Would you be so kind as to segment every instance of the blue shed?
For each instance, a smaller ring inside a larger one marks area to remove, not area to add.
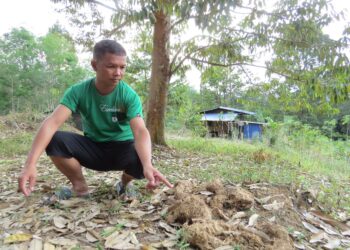
[[[257,123],[249,122],[244,126],[243,127],[244,139],[261,139],[262,135],[262,127],[260,123]]]
[[[204,122],[208,130],[207,134],[211,137],[223,137],[228,138],[249,139],[260,138],[262,137],[263,127],[264,123],[256,122],[256,115],[254,112],[238,109],[221,106],[213,109],[207,110],[201,112],[202,116],[201,121]]]

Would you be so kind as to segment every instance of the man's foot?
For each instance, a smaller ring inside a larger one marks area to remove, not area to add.
[[[121,181],[117,183],[115,187],[115,190],[118,196],[125,196],[127,198],[139,198],[140,196],[140,194],[136,188],[130,182],[128,185],[124,186]]]
[[[68,187],[63,186],[65,187],[61,187],[56,191],[55,192],[55,196],[60,200],[67,200],[73,197],[78,197],[87,199],[91,197],[90,193],[87,192],[83,193],[75,193]]]

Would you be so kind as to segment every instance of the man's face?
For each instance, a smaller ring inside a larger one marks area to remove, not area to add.
[[[126,65],[126,56],[120,56],[110,53],[106,53],[102,58],[98,59],[93,59],[91,63],[92,66],[96,73],[96,77],[99,82],[105,84],[115,84],[119,82],[123,77],[125,73]]]

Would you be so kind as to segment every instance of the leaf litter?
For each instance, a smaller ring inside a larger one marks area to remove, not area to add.
[[[179,180],[173,189],[162,187],[150,193],[140,187],[141,197],[135,200],[125,200],[117,197],[113,191],[113,185],[121,175],[117,173],[97,173],[84,170],[93,195],[90,199],[73,198],[65,201],[54,199],[47,203],[47,197],[51,197],[58,185],[68,185],[67,181],[52,165],[46,157],[42,157],[38,165],[38,178],[37,189],[28,199],[16,192],[18,174],[25,156],[20,156],[15,159],[4,159],[8,164],[2,164],[2,180],[0,187],[0,249],[152,249],[183,249],[184,245],[190,249],[343,249],[350,248],[350,238],[349,215],[342,214],[343,221],[334,219],[313,202],[312,206],[308,205],[310,198],[306,198],[305,202],[300,201],[305,198],[288,186],[279,186],[266,183],[236,184],[223,182],[216,180],[209,182],[200,182],[193,179],[186,180],[186,174],[174,173],[173,178]],[[173,149],[157,148],[155,156],[156,165],[177,164],[184,164],[184,156],[179,157]],[[196,160],[187,159],[186,164],[190,164]]]

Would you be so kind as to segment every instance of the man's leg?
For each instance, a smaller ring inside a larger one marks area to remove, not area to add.
[[[51,160],[61,173],[63,173],[70,181],[73,187],[73,191],[75,192],[77,196],[82,196],[88,194],[88,187],[84,177],[82,173],[82,168],[79,162],[74,158],[67,158],[55,156],[50,156]]]
[[[57,131],[54,135],[52,139],[46,149],[46,153],[51,159],[54,164],[58,169],[61,172],[68,178],[71,183],[73,187],[73,191],[76,195],[81,196],[88,194],[88,187],[86,183],[85,179],[82,173],[82,166],[91,166],[88,164],[92,164],[92,169],[97,166],[104,166],[98,160],[102,158],[99,154],[99,149],[94,142],[87,138],[81,135],[75,133],[63,131]]]
[[[121,178],[121,181],[124,187],[126,187],[134,178],[135,177],[131,177],[133,176],[126,174],[124,171]]]

